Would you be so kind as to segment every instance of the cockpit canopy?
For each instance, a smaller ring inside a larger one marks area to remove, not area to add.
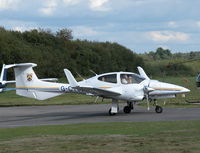
[[[98,80],[110,83],[113,83],[118,84],[116,83],[125,84],[138,84],[144,80],[146,79],[144,78],[139,75],[132,73],[127,73],[123,72],[125,73],[121,73],[107,74],[103,75],[99,77],[98,76]]]

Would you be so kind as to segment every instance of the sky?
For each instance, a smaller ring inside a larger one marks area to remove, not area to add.
[[[181,52],[200,51],[200,0],[0,0],[0,25],[8,30],[24,31],[37,28],[50,29],[55,32],[65,28],[71,29],[73,32],[74,39],[85,39],[93,41],[104,41],[116,42],[137,53],[142,53],[151,51],[155,51],[159,46],[165,49],[169,49],[173,52]]]

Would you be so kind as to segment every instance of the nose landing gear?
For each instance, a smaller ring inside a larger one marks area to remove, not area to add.
[[[156,105],[155,110],[156,113],[162,113],[163,109],[161,106]]]
[[[157,103],[156,99],[154,99],[155,111],[157,113],[162,113],[163,112],[163,108],[161,106],[157,105]]]

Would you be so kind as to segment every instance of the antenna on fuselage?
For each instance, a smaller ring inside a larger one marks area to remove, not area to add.
[[[94,71],[90,69],[89,71],[96,75],[97,77],[97,75]]]
[[[76,72],[79,77],[84,80],[86,79],[84,78],[77,72]]]

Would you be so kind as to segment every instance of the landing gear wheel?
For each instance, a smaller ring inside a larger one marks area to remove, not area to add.
[[[126,113],[127,114],[131,112],[131,107],[127,106],[125,106],[123,110],[125,114]]]
[[[155,109],[156,113],[162,113],[163,109],[161,106],[156,106]]]
[[[111,110],[111,108],[110,108],[108,113],[109,113],[110,116],[112,116],[116,115],[116,113],[112,113]]]

